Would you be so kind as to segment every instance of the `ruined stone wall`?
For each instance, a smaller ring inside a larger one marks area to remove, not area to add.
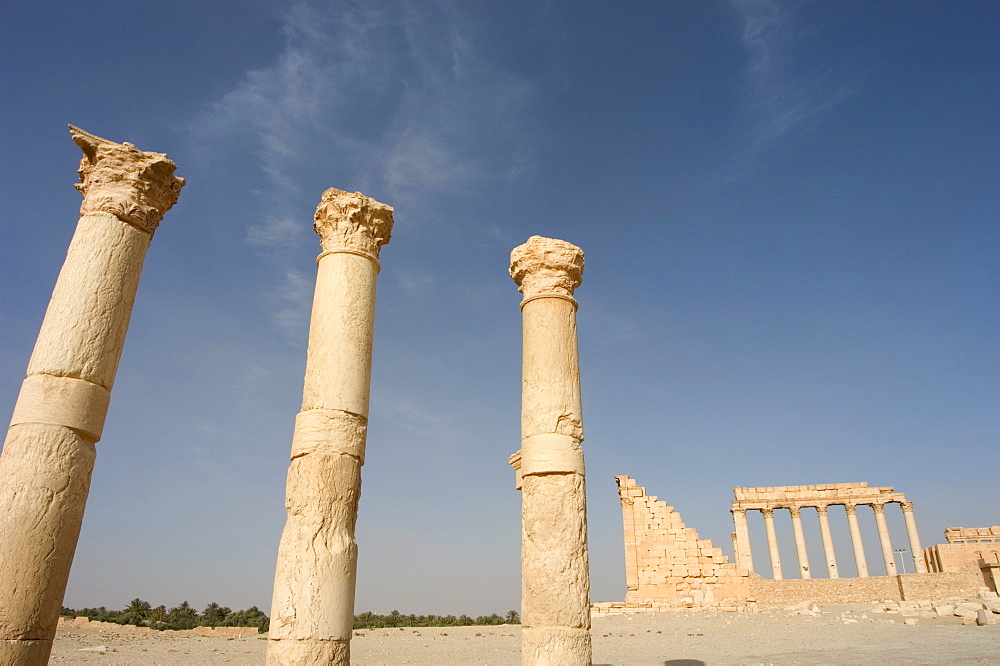
[[[958,543],[940,544],[924,549],[924,555],[929,572],[945,572],[978,571],[980,567],[979,561],[983,560],[988,562],[1000,560],[1000,543],[970,543]]]
[[[995,526],[974,528],[954,527],[945,529],[945,536],[947,543],[952,544],[975,542],[985,543],[992,542],[1000,542],[1000,525]]]
[[[765,579],[755,575],[750,578],[750,599],[762,607],[793,605],[806,602],[819,604],[832,603],[866,603],[880,601],[936,600],[971,598],[983,593],[983,581],[975,572],[964,572],[936,574],[910,574],[849,579],[775,580]]]
[[[616,476],[623,513],[625,541],[627,591],[625,604],[653,603],[688,607],[724,604],[726,600],[744,600],[749,592],[747,571],[737,569],[712,541],[699,538],[696,530],[685,526],[680,516],[672,507],[652,496],[647,496],[644,489],[628,476]]]

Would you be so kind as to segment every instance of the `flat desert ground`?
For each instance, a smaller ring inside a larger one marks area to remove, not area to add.
[[[1000,626],[963,625],[961,618],[921,618],[907,625],[899,615],[873,613],[871,604],[820,606],[818,615],[805,615],[784,609],[737,613],[697,612],[601,617],[593,619],[594,663],[619,665],[776,664],[1000,664]],[[136,631],[59,627],[50,663],[67,664],[263,664],[266,646],[265,635],[244,638],[202,637],[189,632],[140,633]],[[519,664],[519,626],[507,626],[386,629],[356,631],[352,644],[352,663],[360,665],[389,664]]]

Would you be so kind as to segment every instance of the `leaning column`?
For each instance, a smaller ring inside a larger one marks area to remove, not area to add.
[[[0,664],[45,664],[48,659],[83,518],[96,451],[95,444],[100,439],[146,251],[162,217],[176,202],[185,180],[174,176],[176,164],[160,153],[145,152],[128,143],[114,143],[70,126],[71,136],[84,153],[79,170],[81,181],[76,187],[84,195],[80,219],[55,286],[21,388],[0,459]]]
[[[845,510],[847,517],[857,571],[858,577],[867,577],[869,576],[861,534],[856,512],[857,505],[853,504],[845,504]]]
[[[904,520],[908,539],[916,573],[926,573],[927,569],[919,539],[917,528],[913,512],[913,503],[909,501],[900,502],[900,506],[903,512]]]
[[[805,541],[801,519],[800,511],[800,507],[794,506],[789,508],[791,516],[793,529],[793,537],[796,549],[797,558],[799,563],[800,575],[801,579],[811,579],[811,573],[809,568],[808,553]]]
[[[522,498],[522,664],[582,665],[591,663],[590,605],[584,462],[580,445],[583,436],[574,290],[581,282],[584,265],[583,250],[564,241],[534,236],[512,251],[510,273],[523,295],[522,437],[519,464]]]
[[[354,536],[366,440],[378,256],[381,246],[389,242],[394,209],[362,195],[331,188],[324,192],[315,215],[314,229],[320,236],[321,248],[309,335],[302,408],[296,418],[286,490],[287,521],[280,541],[273,594],[267,664],[349,664],[353,624],[357,550]]]
[[[816,506],[820,527],[821,536],[828,573],[828,577],[832,579],[840,578],[837,567],[836,557],[828,516],[828,508],[826,505]]]
[[[884,504],[878,503],[872,504],[882,553],[887,576],[892,576],[897,574],[889,532],[884,513]]]
[[[772,572],[772,577],[775,581],[783,579],[782,569],[781,564],[773,515],[774,508],[762,508],[761,512],[764,518],[767,542]]]

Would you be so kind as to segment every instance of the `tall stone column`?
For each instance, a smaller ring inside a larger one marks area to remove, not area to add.
[[[584,463],[581,445],[583,437],[574,291],[581,282],[585,256],[579,248],[564,241],[534,236],[511,253],[510,273],[523,295],[522,440],[519,454],[522,500],[522,664],[591,664],[590,610]]]
[[[765,508],[760,510],[764,518],[767,542],[772,572],[772,577],[775,581],[783,579],[782,569],[773,516],[774,508]]]
[[[793,530],[793,535],[800,572],[801,579],[811,579],[811,575],[808,557],[808,553],[805,541],[801,519],[800,511],[800,507],[790,507],[789,511],[791,515]]]
[[[279,544],[267,657],[267,664],[349,664],[353,625],[357,548],[354,535],[366,442],[378,258],[381,246],[389,242],[393,221],[393,209],[361,194],[331,188],[324,192],[315,215],[314,229],[320,236],[321,246],[309,336],[302,408],[296,418],[286,490],[287,521]]]
[[[735,526],[734,551],[737,566],[748,571],[753,571],[753,565],[748,523],[745,510],[741,509],[733,509],[732,512]]]
[[[176,165],[163,154],[141,151],[131,144],[111,142],[70,126],[72,138],[84,153],[79,170],[81,181],[76,187],[84,196],[77,227],[55,286],[22,385],[0,459],[0,664],[47,664],[83,517],[96,452],[95,444],[100,439],[146,251],[163,214],[173,206],[185,181],[174,176]]]
[[[872,504],[884,563],[886,571],[886,575],[892,576],[897,574],[896,566],[894,560],[894,556],[889,533],[884,513],[884,504]]]
[[[835,552],[828,517],[828,506],[817,506],[817,510],[824,553],[829,578],[834,579],[839,578]]]
[[[908,539],[916,573],[927,573],[927,569],[919,539],[917,528],[913,512],[913,503],[908,501],[900,502],[903,515]]]
[[[856,512],[857,505],[851,504],[846,504],[845,507],[856,565],[858,577],[869,577],[864,548]]]

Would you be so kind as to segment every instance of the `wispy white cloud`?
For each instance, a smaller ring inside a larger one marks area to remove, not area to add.
[[[731,0],[731,4],[740,14],[743,22],[742,41],[749,53],[746,74],[750,92],[749,108],[757,115],[757,143],[767,143],[797,131],[810,128],[822,120],[826,113],[853,93],[857,83],[846,79],[844,71],[833,65],[824,65],[802,57],[802,46],[807,36],[807,27],[797,22],[790,9],[796,5],[776,0]]]
[[[245,222],[244,237],[273,268],[277,285],[273,291],[275,323],[284,328],[306,320],[309,304],[295,269],[311,238],[309,217],[321,190],[330,186],[356,188],[410,212],[408,223],[418,223],[418,213],[443,194],[471,191],[486,178],[510,178],[530,171],[530,143],[523,121],[532,90],[525,81],[492,65],[480,56],[465,17],[456,9],[434,3],[400,3],[389,8],[369,4],[301,2],[292,5],[283,16],[285,47],[272,64],[250,72],[194,120],[190,134],[203,150],[239,150],[258,168],[254,216]]]

